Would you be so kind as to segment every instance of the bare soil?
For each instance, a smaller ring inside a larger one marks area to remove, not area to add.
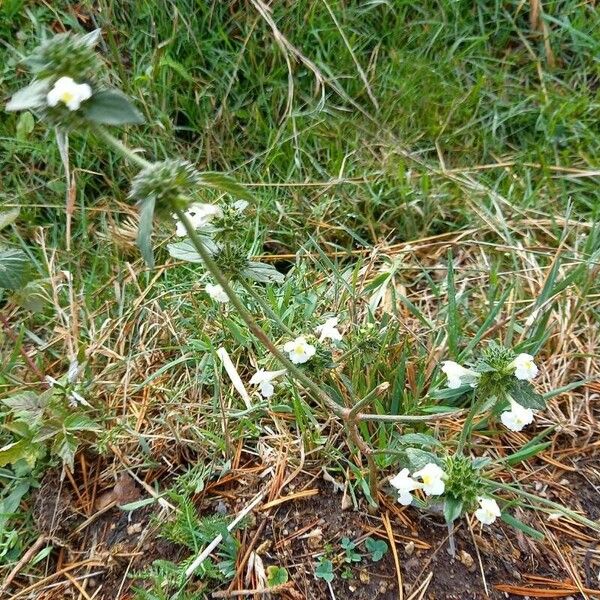
[[[248,564],[285,567],[291,577],[288,589],[270,597],[316,599],[398,600],[398,573],[390,551],[377,563],[369,559],[361,541],[368,536],[390,541],[383,520],[387,515],[393,532],[405,599],[454,600],[517,598],[600,598],[596,593],[600,559],[599,540],[578,531],[570,535],[568,527],[553,529],[553,543],[537,542],[498,522],[483,531],[463,523],[455,530],[456,557],[448,555],[448,529],[438,516],[423,515],[414,510],[402,508],[384,496],[380,509],[372,514],[364,507],[343,509],[343,495],[319,476],[300,475],[277,495],[285,501],[265,510],[255,509],[245,528],[236,533],[241,544],[234,590],[256,584],[256,577],[250,572]],[[92,597],[96,600],[127,600],[132,598],[132,585],[144,585],[131,576],[159,558],[178,561],[190,556],[188,551],[157,536],[156,504],[128,512],[116,507],[148,496],[130,477],[121,477],[115,486],[98,495],[95,512],[89,518],[80,511],[81,499],[56,472],[48,474],[36,497],[34,510],[37,528],[56,547],[46,567],[46,575],[67,572],[70,577],[50,579],[33,597],[43,599]],[[253,471],[220,485],[218,481],[196,500],[200,514],[214,514],[217,504],[232,514],[239,512],[258,489],[265,484]],[[566,476],[577,504],[591,519],[600,515],[598,458]],[[330,586],[314,575],[315,565],[323,554],[333,561],[336,575]],[[358,543],[357,551],[366,556],[359,563],[346,564],[340,542],[345,536]],[[566,565],[573,565],[587,589],[586,595],[578,593]],[[36,579],[20,576],[13,584],[14,594],[35,583]],[[197,582],[197,598],[210,597]],[[308,490],[314,495],[296,498],[297,493]]]

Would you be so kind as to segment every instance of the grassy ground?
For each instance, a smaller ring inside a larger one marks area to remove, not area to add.
[[[443,406],[439,360],[469,356],[479,342],[492,339],[522,345],[538,355],[542,373],[535,385],[553,398],[533,427],[515,435],[483,428],[477,435],[477,453],[506,457],[542,432],[548,444],[539,455],[499,474],[500,479],[599,519],[598,352],[600,220],[599,163],[600,16],[593,2],[438,2],[302,0],[271,3],[170,1],[28,2],[13,0],[0,4],[0,82],[6,100],[26,79],[19,61],[47,31],[103,29],[101,49],[117,83],[145,113],[147,125],[126,129],[126,142],[152,160],[179,155],[206,169],[231,173],[255,194],[248,226],[241,234],[253,252],[287,274],[285,284],[267,291],[267,301],[287,327],[298,334],[312,330],[324,317],[339,314],[347,341],[361,351],[337,359],[337,369],[313,373],[347,402],[348,390],[360,398],[384,381],[391,386],[372,406],[381,414],[417,414]],[[203,294],[203,269],[171,260],[166,250],[170,225],[158,229],[156,270],[146,270],[135,246],[136,214],[126,197],[134,170],[93,136],[72,136],[73,214],[66,216],[64,174],[52,132],[22,116],[5,114],[0,123],[0,200],[4,208],[20,207],[18,222],[2,234],[6,242],[28,249],[40,281],[35,287],[3,298],[1,397],[40,387],[40,375],[62,376],[74,355],[85,365],[83,389],[96,430],[76,433],[78,449],[72,469],[63,468],[56,451],[39,456],[33,470],[22,463],[1,468],[0,560],[15,598],[201,598],[215,591],[263,588],[267,566],[285,568],[293,584],[281,592],[291,598],[399,597],[397,576],[407,598],[521,597],[599,597],[597,534],[570,520],[521,510],[518,517],[547,535],[540,543],[498,526],[491,532],[465,526],[457,533],[461,560],[450,561],[440,520],[394,504],[384,483],[380,511],[368,513],[365,467],[333,418],[295,387],[283,385],[269,405],[253,394],[249,410],[223,369],[217,350],[224,346],[244,382],[257,366],[274,366],[231,309],[215,305]],[[181,584],[181,571],[257,494],[262,494],[260,507],[217,549],[203,579]],[[451,447],[463,425],[462,416],[401,431],[435,434]],[[370,424],[361,433],[381,452],[398,442],[399,426]],[[374,562],[363,540],[394,539],[399,555]],[[333,584],[313,575],[326,558],[336,567]],[[384,473],[398,472],[395,456],[376,455]],[[286,337],[280,326],[265,318],[264,325],[277,341]],[[14,430],[0,429],[0,447],[14,441]],[[587,385],[552,393],[582,379]],[[247,303],[258,316],[262,309],[248,296]],[[114,507],[140,501],[131,512]],[[13,419],[7,407],[1,419],[9,426]],[[358,552],[362,559],[345,561],[349,552]],[[345,536],[358,544],[348,551]]]

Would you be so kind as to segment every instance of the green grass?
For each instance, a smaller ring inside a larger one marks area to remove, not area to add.
[[[461,400],[443,392],[437,363],[445,358],[469,360],[482,340],[499,339],[545,357],[554,370],[544,376],[545,391],[597,374],[591,363],[597,358],[599,233],[600,201],[596,175],[600,158],[600,15],[591,2],[546,1],[538,27],[529,22],[529,2],[299,1],[273,3],[272,20],[290,45],[284,50],[254,2],[113,0],[44,3],[10,0],[0,5],[0,89],[5,100],[28,79],[18,60],[51,31],[103,29],[102,51],[114,84],[132,97],[147,119],[145,126],[126,128],[123,138],[150,159],[182,156],[200,169],[227,172],[249,187],[255,199],[240,238],[253,255],[264,255],[288,276],[283,286],[265,288],[265,299],[287,328],[299,334],[314,329],[326,316],[340,314],[347,330],[347,348],[357,347],[336,372],[327,370],[328,354],[306,367],[341,404],[366,396],[382,381],[390,382],[389,393],[374,399],[369,409],[376,414],[414,414],[457,406]],[[170,224],[159,224],[156,239],[157,271],[146,270],[127,230],[132,214],[127,196],[135,170],[91,134],[71,136],[71,164],[76,180],[75,210],[67,252],[64,175],[53,132],[28,117],[5,113],[0,123],[0,207],[20,206],[19,220],[2,234],[6,242],[28,250],[40,280],[38,308],[32,312],[30,290],[6,298],[2,308],[18,341],[1,338],[0,396],[5,397],[34,385],[21,351],[31,353],[43,373],[62,376],[73,351],[86,358],[85,384],[101,434],[82,436],[81,447],[110,464],[121,452],[139,469],[163,467],[156,489],[170,487],[192,462],[204,459],[215,473],[227,472],[240,441],[251,456],[274,429],[294,448],[301,443],[312,464],[326,467],[342,480],[349,475],[354,505],[368,492],[365,472],[322,410],[291,386],[278,388],[272,412],[264,402],[248,412],[232,387],[215,352],[225,346],[245,382],[257,366],[276,368],[233,311],[212,304],[203,292],[204,271],[196,265],[172,265],[166,247]],[[0,469],[10,527],[20,535],[4,556],[0,537],[0,559],[10,566],[37,536],[27,492],[58,459],[46,456],[31,475],[27,469]],[[361,433],[377,451],[403,446],[395,424],[361,425]],[[243,298],[278,344],[288,339],[282,327],[266,317],[250,297]],[[380,453],[376,459],[382,469],[397,464],[393,454]],[[585,420],[572,419],[570,434],[585,430]],[[432,433],[428,425],[416,425],[410,432]],[[0,447],[14,439],[3,427]],[[71,293],[62,270],[73,273]],[[570,420],[577,412],[570,403],[565,410]]]

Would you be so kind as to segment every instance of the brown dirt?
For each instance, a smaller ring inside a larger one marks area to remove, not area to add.
[[[448,555],[447,529],[438,516],[423,516],[411,509],[403,509],[386,499],[380,512],[373,514],[363,510],[342,510],[342,493],[334,493],[331,483],[302,475],[296,478],[292,486],[280,490],[279,498],[306,489],[317,489],[318,493],[308,498],[291,500],[265,511],[257,510],[246,528],[237,534],[241,544],[238,562],[254,550],[266,567],[274,565],[286,568],[294,584],[291,593],[281,593],[280,598],[316,600],[320,599],[395,600],[399,598],[396,571],[391,551],[379,563],[366,559],[348,566],[348,580],[341,577],[345,565],[340,541],[344,536],[359,542],[368,535],[389,541],[381,518],[389,514],[401,568],[405,599],[423,585],[423,595],[416,593],[415,597],[430,600],[472,600],[528,597],[498,591],[495,586],[502,585],[549,587],[534,577],[556,582],[570,579],[557,548],[532,541],[503,525],[496,524],[482,532],[477,527],[472,534],[464,522],[455,532],[457,558]],[[158,537],[154,516],[158,508],[149,505],[129,513],[107,506],[90,521],[79,509],[77,498],[53,472],[44,481],[35,501],[35,519],[39,531],[51,539],[56,548],[46,572],[51,574],[67,568],[71,577],[99,574],[82,579],[85,592],[97,600],[130,600],[133,581],[130,576],[159,558],[177,561],[187,557],[187,551]],[[222,486],[217,481],[204,496],[198,498],[198,511],[213,514],[217,503],[224,503],[232,513],[241,510],[253,494],[265,482],[251,474]],[[578,491],[578,498],[590,518],[598,514],[598,496],[588,474],[595,471],[595,464],[568,476]],[[579,553],[570,548],[573,563],[579,554],[585,585],[595,589],[593,576],[598,570],[598,541],[586,539],[579,544]],[[81,598],[81,591],[67,578],[60,586],[38,592],[38,599]],[[324,552],[334,562],[336,576],[330,587],[314,576],[315,563]],[[104,503],[115,490],[126,490],[126,498],[141,497],[140,490],[130,481],[121,480],[104,495]],[[248,561],[241,565],[235,589],[241,588]],[[575,593],[557,593],[556,597],[585,598]],[[18,581],[21,590],[36,580]],[[482,569],[489,593],[486,597]],[[566,539],[563,549],[575,541]],[[82,563],[79,568],[70,569],[73,563]],[[365,555],[364,547],[359,544],[357,550]],[[198,599],[205,596],[198,590]]]

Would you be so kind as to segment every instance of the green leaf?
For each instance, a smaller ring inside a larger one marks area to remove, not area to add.
[[[66,432],[60,432],[54,439],[51,449],[51,453],[61,458],[64,464],[68,466],[73,472],[74,466],[74,459],[78,446],[78,439],[74,434]]]
[[[0,212],[0,231],[6,227],[14,222],[18,217],[21,210],[17,207],[4,211]]]
[[[257,262],[249,262],[247,267],[243,272],[244,276],[254,281],[262,283],[275,283],[280,284],[284,282],[285,276],[276,270],[275,267],[269,264]]]
[[[491,459],[487,457],[477,457],[473,459],[471,464],[474,469],[479,470],[487,466],[492,463]]]
[[[5,249],[0,251],[0,288],[15,290],[24,286],[27,282],[30,272],[30,262],[28,257],[22,250],[14,249]]]
[[[119,509],[125,512],[132,512],[140,508],[156,503],[158,501],[155,497],[151,497],[140,500],[128,503],[123,505],[119,505]]]
[[[246,199],[247,200],[252,200],[253,198],[246,188],[240,184],[233,178],[224,174],[215,172],[203,172],[201,175],[203,184],[219,191],[226,192],[234,196]]]
[[[89,47],[93,47],[97,44],[100,39],[101,35],[101,30],[102,29],[98,28],[86,34],[81,36],[81,41]]]
[[[19,117],[16,127],[16,140],[23,141],[27,139],[34,129],[35,125],[35,121],[33,116],[31,112],[25,110]]]
[[[460,517],[462,513],[463,506],[463,502],[457,499],[452,496],[446,496],[444,503],[444,516],[447,523],[450,524]]]
[[[405,444],[418,446],[425,447],[438,447],[442,446],[441,442],[432,436],[427,434],[419,433],[410,433],[399,436],[397,439],[400,444]]]
[[[167,245],[167,249],[170,255],[177,260],[200,264],[203,262],[200,255],[195,248],[191,240],[186,238],[186,239],[179,242],[172,243]],[[213,255],[218,251],[218,247],[212,239],[198,231],[198,234],[208,252]]]
[[[69,432],[88,431],[97,431],[100,429],[98,424],[84,414],[71,414],[64,419],[63,424],[64,429]]]
[[[273,587],[287,583],[289,578],[288,573],[286,569],[275,565],[272,565],[267,567],[266,571],[267,575],[267,583],[268,587]]]
[[[544,541],[544,534],[519,520],[514,517],[508,513],[501,512],[501,520],[513,527],[521,531],[530,537],[536,540],[540,541]]]
[[[543,396],[535,391],[532,386],[528,381],[523,381],[515,379],[507,391],[509,395],[513,398],[515,402],[526,408],[537,410],[543,410],[546,406],[546,402]]]
[[[11,408],[13,414],[15,418],[28,421],[38,421],[41,417],[49,401],[53,394],[53,390],[49,390],[40,395],[31,391],[27,391],[19,393],[7,398],[2,399],[2,403]]]
[[[369,537],[365,539],[365,546],[367,550],[371,555],[371,559],[375,562],[380,561],[385,555],[388,551],[388,544],[383,540],[379,540]]]
[[[321,560],[317,565],[315,571],[315,576],[329,583],[333,581],[334,577],[333,568],[333,564],[331,560]]]
[[[532,457],[538,454],[551,445],[551,442],[545,442],[537,444],[531,446],[529,445],[520,449],[520,450],[507,457],[502,461],[512,466],[516,464]]]
[[[137,236],[136,241],[144,260],[149,268],[154,268],[154,257],[152,245],[153,220],[155,205],[155,197],[148,197],[141,202],[140,209],[140,216]]]
[[[93,93],[92,97],[82,105],[82,111],[86,119],[95,123],[110,125],[137,124],[144,124],[144,118],[127,96],[118,90],[114,89],[106,89]]]
[[[452,251],[448,251],[447,263],[448,267],[447,274],[447,288],[448,294],[447,317],[447,333],[448,345],[450,356],[454,358],[458,355],[458,347],[460,336],[459,319],[456,298],[456,294]]]
[[[12,112],[26,110],[35,110],[46,105],[46,98],[49,87],[49,80],[45,79],[43,80],[36,80],[29,85],[16,92],[6,106],[7,111]]]
[[[39,279],[28,282],[24,287],[14,291],[11,297],[11,301],[17,305],[29,311],[36,313],[41,313],[47,307],[52,306],[52,301],[50,295],[50,283],[48,279]]]
[[[442,466],[441,461],[433,454],[418,448],[407,448],[405,451],[409,462],[411,471],[417,471],[422,469],[429,463],[433,463],[439,466]]]
[[[20,460],[25,460],[30,466],[34,466],[36,461],[40,454],[40,447],[28,439],[23,439],[16,442],[12,443],[0,448],[0,467],[4,467],[8,464],[14,464]]]

